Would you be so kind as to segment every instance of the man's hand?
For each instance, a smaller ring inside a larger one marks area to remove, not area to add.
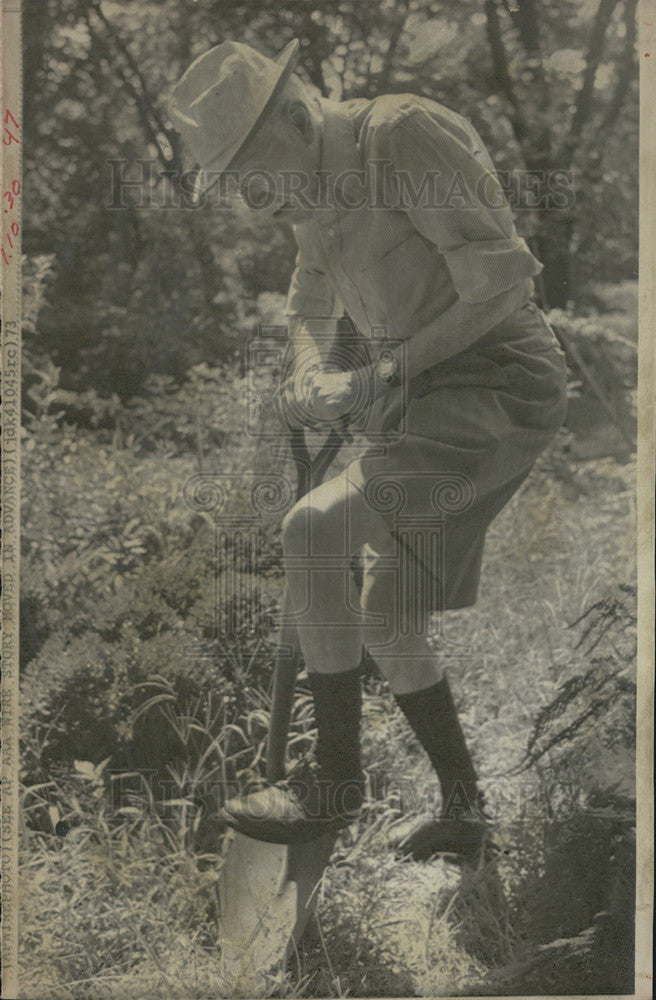
[[[317,364],[286,380],[276,394],[284,416],[290,427],[325,423],[332,424],[342,424],[345,418],[353,417],[355,407],[361,397],[361,381],[356,370],[329,371]]]
[[[316,420],[330,423],[340,421],[345,417],[352,417],[359,395],[360,384],[357,373],[353,370],[341,371],[329,371],[318,369],[302,378],[300,387],[300,402]]]

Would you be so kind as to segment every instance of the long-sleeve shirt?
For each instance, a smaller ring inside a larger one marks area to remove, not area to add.
[[[482,140],[468,120],[440,104],[411,95],[395,95],[338,104],[322,100],[323,128],[321,167],[325,196],[323,204],[308,220],[294,226],[299,249],[287,301],[287,316],[300,319],[336,317],[346,311],[363,335],[406,339],[442,314],[459,299],[468,303],[484,302],[522,282],[531,290],[530,280],[542,268],[516,231],[509,206]]]

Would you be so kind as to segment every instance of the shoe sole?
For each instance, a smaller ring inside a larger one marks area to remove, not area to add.
[[[490,837],[490,831],[481,824],[471,824],[467,821],[436,821],[431,824],[420,824],[402,838],[395,839],[390,845],[395,853],[402,857],[421,862],[438,857],[476,867],[483,854],[493,847]],[[425,831],[423,838],[420,834]]]
[[[255,840],[282,845],[291,845],[297,843],[306,843],[318,839],[328,833],[336,833],[348,826],[354,820],[324,820],[314,819],[300,820],[283,823],[274,820],[258,821],[251,821],[244,817],[236,818],[224,815],[221,819],[236,832]]]

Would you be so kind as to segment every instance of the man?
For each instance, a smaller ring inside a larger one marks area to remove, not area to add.
[[[515,230],[510,210],[481,139],[465,119],[437,103],[405,94],[339,103],[312,98],[293,70],[299,43],[294,41],[273,61],[242,44],[225,42],[196,59],[176,86],[170,103],[173,120],[201,167],[197,195],[228,172],[250,206],[293,225],[299,249],[286,307],[296,371],[281,390],[281,401],[290,420],[339,424],[365,412],[371,446],[340,475],[313,490],[284,518],[283,539],[286,574],[285,610],[295,621],[316,711],[318,772],[307,787],[282,783],[228,802],[226,822],[255,838],[285,842],[310,839],[351,822],[361,807],[365,787],[360,756],[361,683],[359,673],[362,646],[369,649],[440,778],[442,815],[403,831],[401,850],[417,859],[448,851],[473,862],[483,847],[486,832],[476,774],[440,662],[428,640],[428,613],[475,604],[486,529],[523,480],[564,419],[566,365],[553,333],[532,300],[533,278],[542,269]],[[313,330],[345,312],[371,347],[369,358],[328,368]],[[358,600],[347,568],[358,551],[365,552],[366,573]],[[400,587],[393,568],[404,563],[415,588]],[[443,534],[421,532],[439,512]],[[384,494],[391,482],[397,507]]]

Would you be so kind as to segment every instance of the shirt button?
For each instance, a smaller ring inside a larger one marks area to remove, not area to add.
[[[328,229],[328,234],[331,238],[335,236],[336,230],[334,226],[330,226]]]

